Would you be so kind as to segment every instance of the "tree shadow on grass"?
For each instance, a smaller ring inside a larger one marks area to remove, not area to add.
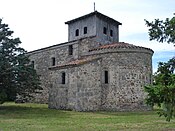
[[[7,118],[19,118],[23,119],[27,118],[25,119],[42,118],[40,117],[47,118],[69,118],[70,115],[71,114],[67,112],[69,111],[58,110],[52,109],[48,109],[47,106],[40,106],[42,107],[38,106],[37,107],[30,105],[32,106],[28,106],[27,104],[2,104],[4,105],[0,105],[0,117]],[[37,105],[39,105],[38,103]]]

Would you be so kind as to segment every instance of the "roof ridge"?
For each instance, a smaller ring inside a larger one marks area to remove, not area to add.
[[[117,23],[118,25],[122,25],[123,24],[114,19],[101,13],[97,11],[92,12],[90,13],[76,18],[68,21],[66,22],[65,23],[65,24],[69,24],[78,20],[86,18],[90,16],[94,15],[105,18],[106,19],[110,20]]]
[[[89,52],[93,51],[106,49],[117,48],[129,48],[127,49],[132,48],[133,48],[137,49],[135,48],[140,49],[145,49],[152,50],[152,49],[140,46],[136,46],[136,45],[123,42],[118,42],[116,43],[108,44],[100,46],[96,48],[90,49]]]

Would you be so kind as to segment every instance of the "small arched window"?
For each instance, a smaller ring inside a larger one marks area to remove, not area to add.
[[[113,30],[110,30],[110,36],[113,37]]]
[[[103,34],[107,34],[107,28],[105,27],[103,27]]]
[[[84,34],[87,34],[87,27],[84,27]]]
[[[79,36],[79,29],[76,29],[75,34],[75,36]]]

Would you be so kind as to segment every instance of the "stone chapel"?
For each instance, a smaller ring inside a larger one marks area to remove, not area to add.
[[[151,84],[152,78],[152,60],[153,50],[143,47],[123,42],[119,42],[119,27],[121,23],[99,12],[95,11],[91,13],[66,22],[64,23],[68,25],[68,42],[63,43],[28,52],[29,57],[41,79],[42,86],[44,90],[39,94],[35,94],[35,102],[48,103],[48,108],[61,109],[66,109],[78,111],[100,111],[98,110],[117,111],[146,110],[148,109],[144,102],[146,94],[144,92],[144,85]]]

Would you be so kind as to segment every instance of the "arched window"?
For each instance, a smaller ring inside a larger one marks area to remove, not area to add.
[[[84,27],[84,34],[87,34],[87,27]]]
[[[76,29],[75,34],[75,36],[79,36],[79,29]]]
[[[107,34],[107,28],[105,27],[103,27],[103,34]]]

